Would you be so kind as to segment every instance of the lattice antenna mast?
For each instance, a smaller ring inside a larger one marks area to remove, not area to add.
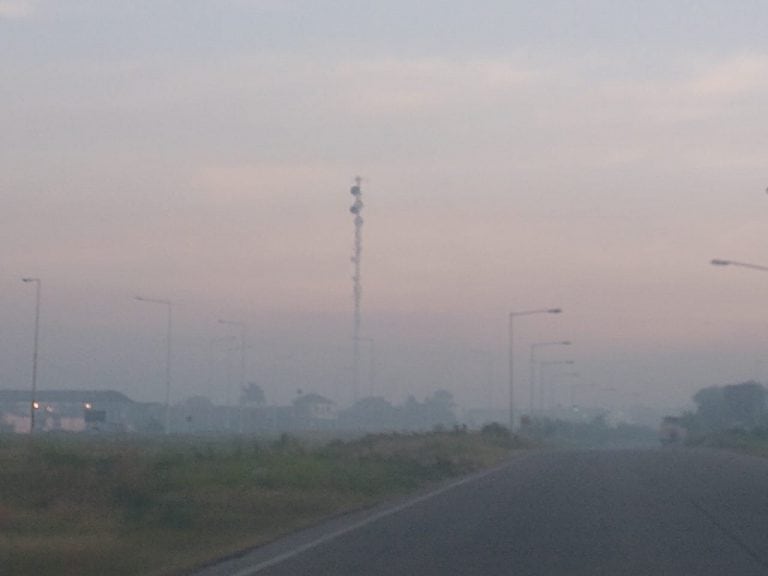
[[[362,246],[362,230],[364,221],[362,217],[363,203],[362,198],[361,177],[356,177],[355,182],[350,191],[354,198],[354,202],[349,211],[354,215],[355,232],[354,237],[354,252],[351,260],[354,265],[353,284],[354,306],[353,331],[353,402],[357,402],[359,393],[360,373],[360,340],[361,318],[362,285],[361,270]]]

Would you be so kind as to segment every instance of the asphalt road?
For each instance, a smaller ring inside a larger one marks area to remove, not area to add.
[[[505,467],[420,498],[330,522],[201,572],[198,576],[430,576],[559,575],[747,576],[768,575],[768,460],[720,452],[674,450],[547,452],[516,457]]]

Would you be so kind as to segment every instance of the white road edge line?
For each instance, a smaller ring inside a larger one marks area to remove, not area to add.
[[[328,542],[348,533],[373,523],[381,519],[394,514],[460,486],[483,478],[509,466],[505,464],[457,481],[442,487],[436,490],[375,514],[363,520],[328,534],[294,549],[232,574],[229,576],[251,576]]]

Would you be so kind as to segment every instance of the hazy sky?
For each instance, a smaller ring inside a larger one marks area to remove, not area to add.
[[[135,294],[174,301],[174,399],[202,393],[222,402],[236,363],[236,329],[217,323],[222,318],[248,322],[250,379],[261,383],[272,401],[287,402],[299,388],[329,395],[344,404],[351,398],[352,228],[350,185],[355,174],[364,175],[364,332],[377,342],[376,390],[394,401],[446,387],[465,405],[506,403],[506,316],[509,311],[561,305],[564,315],[519,320],[516,378],[524,388],[529,342],[572,339],[574,347],[541,351],[547,359],[576,359],[583,399],[616,405],[627,402],[681,405],[700,387],[768,376],[768,273],[710,267],[712,257],[768,264],[768,34],[768,1],[594,0],[534,2],[224,0],[64,1],[0,0],[0,388],[26,388],[30,381],[34,288],[19,281],[29,275],[43,279],[40,387],[115,388],[143,401],[163,399],[164,309],[132,300]]]

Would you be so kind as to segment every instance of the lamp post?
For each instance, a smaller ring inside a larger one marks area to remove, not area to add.
[[[242,394],[246,387],[246,351],[247,325],[243,322],[220,319],[217,321],[221,324],[235,326],[240,328],[240,365],[239,369],[240,375],[239,379],[240,383],[240,393]],[[242,432],[242,413],[238,419],[238,430]],[[231,406],[227,408],[231,411]],[[237,406],[240,406],[239,401]]]
[[[239,347],[240,355],[240,378],[241,390],[245,388],[246,380],[246,351],[247,329],[247,325],[242,322],[221,319],[217,321],[221,324],[232,325],[240,328],[240,349]]]
[[[539,314],[559,314],[563,311],[559,308],[551,308],[547,309],[540,309],[512,312],[508,313],[508,334],[509,389],[509,428],[512,433],[515,428],[515,410],[514,387],[514,321],[517,317],[534,315]]]
[[[529,390],[529,414],[532,416],[534,412],[535,404],[536,374],[536,352],[539,348],[555,346],[570,346],[573,342],[565,340],[563,341],[552,341],[532,343],[530,346],[530,363],[529,367],[530,371]]]
[[[733,266],[768,272],[768,266],[765,266],[741,262],[729,260],[719,259],[714,259],[709,262],[715,266]]]
[[[569,404],[572,409],[576,404],[575,398],[575,394],[576,384],[572,382],[569,386]],[[569,377],[567,378],[577,379],[581,377],[581,374],[578,372],[567,372],[562,374],[563,377]]]
[[[136,296],[135,299],[142,302],[162,305],[167,307],[167,321],[166,344],[165,379],[165,421],[164,430],[166,435],[170,434],[170,400],[171,378],[171,361],[172,339],[172,302],[169,300],[145,298],[146,297]]]
[[[28,278],[21,278],[24,283],[34,283],[36,286],[36,294],[35,315],[34,332],[33,361],[32,375],[30,409],[30,435],[34,434],[35,426],[35,413],[37,406],[36,398],[37,384],[38,353],[39,349],[39,329],[40,313],[41,291],[41,280],[38,278]]]
[[[546,388],[549,388],[549,405],[550,407],[554,405],[554,382],[552,377],[545,379],[544,376],[545,374],[544,367],[561,366],[571,366],[575,364],[575,361],[571,360],[553,360],[551,361],[544,361],[539,363],[540,370],[539,373],[539,379],[540,387],[539,400],[540,410],[544,411],[545,402],[544,398]],[[575,372],[571,372],[569,373],[561,373],[560,376],[570,376],[575,377],[579,375]]]
[[[768,272],[768,266],[759,265],[755,264],[729,260],[721,259],[713,259],[709,262],[714,266],[718,266],[721,267],[732,266],[745,268],[764,272]]]

